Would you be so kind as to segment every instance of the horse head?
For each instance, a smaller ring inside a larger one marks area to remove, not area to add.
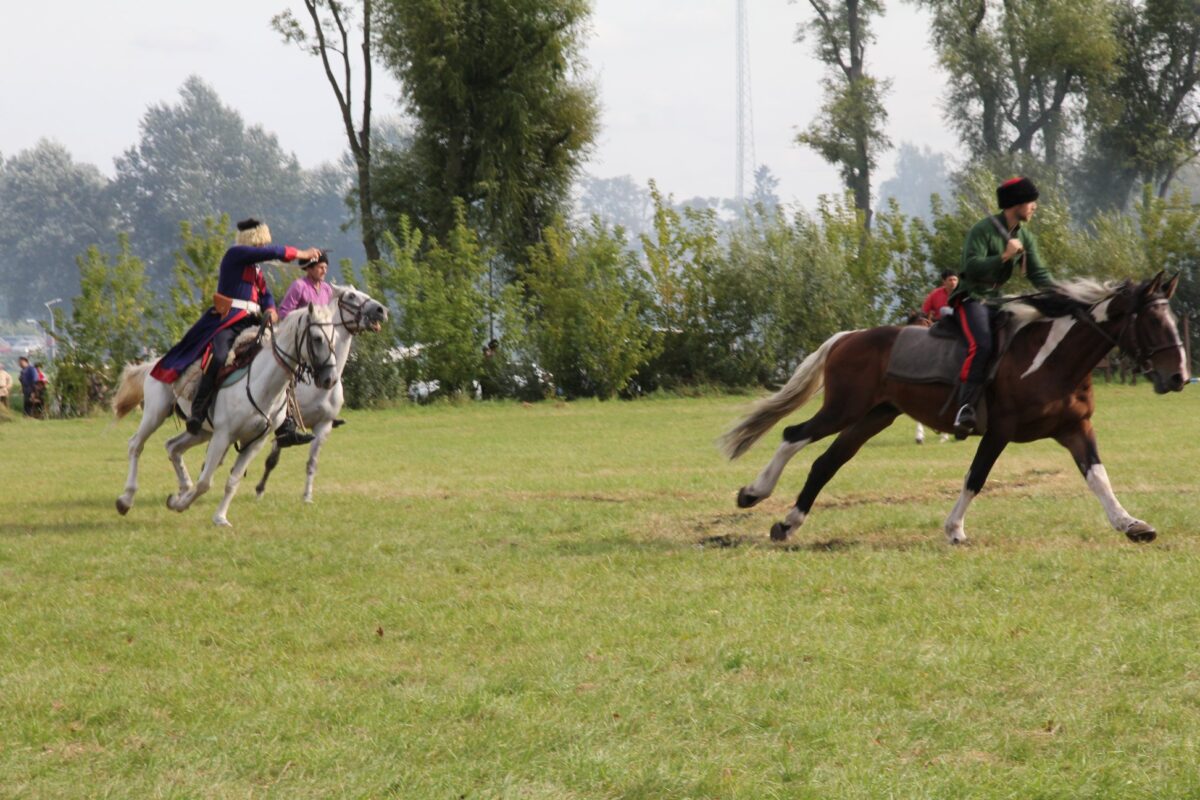
[[[388,320],[388,309],[365,293],[351,286],[334,285],[334,301],[337,307],[337,317],[334,323],[342,326],[353,335],[366,331],[379,332],[383,322]]]
[[[325,390],[331,389],[337,381],[337,361],[333,346],[333,311],[325,306],[315,306],[310,303],[303,311],[297,310],[285,318],[272,345],[276,350],[277,357],[282,354],[284,362],[294,364],[296,370],[307,368],[313,376],[314,384]],[[289,346],[294,352],[287,353]]]
[[[1188,381],[1189,373],[1183,342],[1180,337],[1176,319],[1168,304],[1178,285],[1178,274],[1168,280],[1165,273],[1160,271],[1155,277],[1139,283],[1128,282],[1112,297],[1106,309],[1106,316],[1119,324],[1118,342],[1121,349],[1131,356],[1139,369],[1149,377],[1157,394],[1182,390]]]

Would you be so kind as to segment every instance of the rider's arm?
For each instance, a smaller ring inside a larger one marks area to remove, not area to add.
[[[976,284],[996,283],[1002,262],[1001,253],[996,251],[993,240],[998,240],[998,235],[993,231],[989,220],[985,220],[971,228],[964,244],[962,263],[964,278]]]
[[[1027,259],[1026,264],[1027,276],[1031,283],[1040,288],[1054,284],[1054,279],[1041,261],[1035,237],[1032,233],[1022,230],[1022,237]]]

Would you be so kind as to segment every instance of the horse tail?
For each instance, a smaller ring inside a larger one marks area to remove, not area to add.
[[[772,396],[758,401],[747,416],[718,440],[719,447],[730,460],[735,459],[745,452],[779,420],[804,404],[824,386],[824,367],[829,353],[835,343],[853,331],[844,331],[833,335],[816,350],[803,360],[785,386]]]
[[[117,391],[112,401],[112,408],[117,418],[121,419],[141,403],[144,397],[144,383],[146,376],[153,367],[151,363],[125,365],[119,379]]]

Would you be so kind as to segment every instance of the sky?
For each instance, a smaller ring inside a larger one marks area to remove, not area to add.
[[[106,4],[91,0],[59,0],[49,4],[9,3],[0,16],[9,35],[0,53],[1,155],[10,156],[46,137],[62,143],[76,158],[113,174],[113,159],[137,142],[142,117],[150,104],[177,103],[179,89],[190,74],[199,76],[249,123],[262,125],[308,168],[337,158],[346,147],[345,132],[319,61],[282,42],[269,23],[275,13],[290,6],[302,12],[299,0],[123,0]],[[586,172],[602,178],[630,175],[643,186],[650,179],[680,200],[696,196],[732,197],[735,185],[736,0],[595,0],[585,51],[587,72],[599,87],[601,131]],[[747,0],[755,161],[769,166],[778,180],[781,199],[811,206],[819,195],[841,191],[837,169],[793,141],[820,109],[823,68],[811,55],[812,44],[795,42],[796,26],[811,13],[807,2]],[[942,117],[940,101],[946,84],[929,46],[927,17],[909,4],[892,0],[876,28],[877,40],[868,50],[868,71],[893,83],[886,100],[892,143],[908,142],[953,154],[958,148]],[[400,113],[399,87],[383,69],[376,69],[374,107],[377,116]],[[892,176],[894,151],[883,155],[875,186]]]

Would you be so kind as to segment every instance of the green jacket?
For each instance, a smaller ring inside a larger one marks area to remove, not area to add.
[[[950,297],[951,303],[965,297],[981,300],[998,298],[1001,294],[1000,289],[1020,267],[1021,254],[1006,262],[1001,262],[1001,256],[1007,244],[1007,240],[993,220],[999,221],[1001,228],[1006,227],[1003,213],[993,217],[985,218],[974,225],[969,232],[964,245],[960,268],[960,282]],[[1040,288],[1052,285],[1053,278],[1041,262],[1035,236],[1019,224],[1013,235],[1023,243],[1026,259],[1026,276],[1033,285]]]

